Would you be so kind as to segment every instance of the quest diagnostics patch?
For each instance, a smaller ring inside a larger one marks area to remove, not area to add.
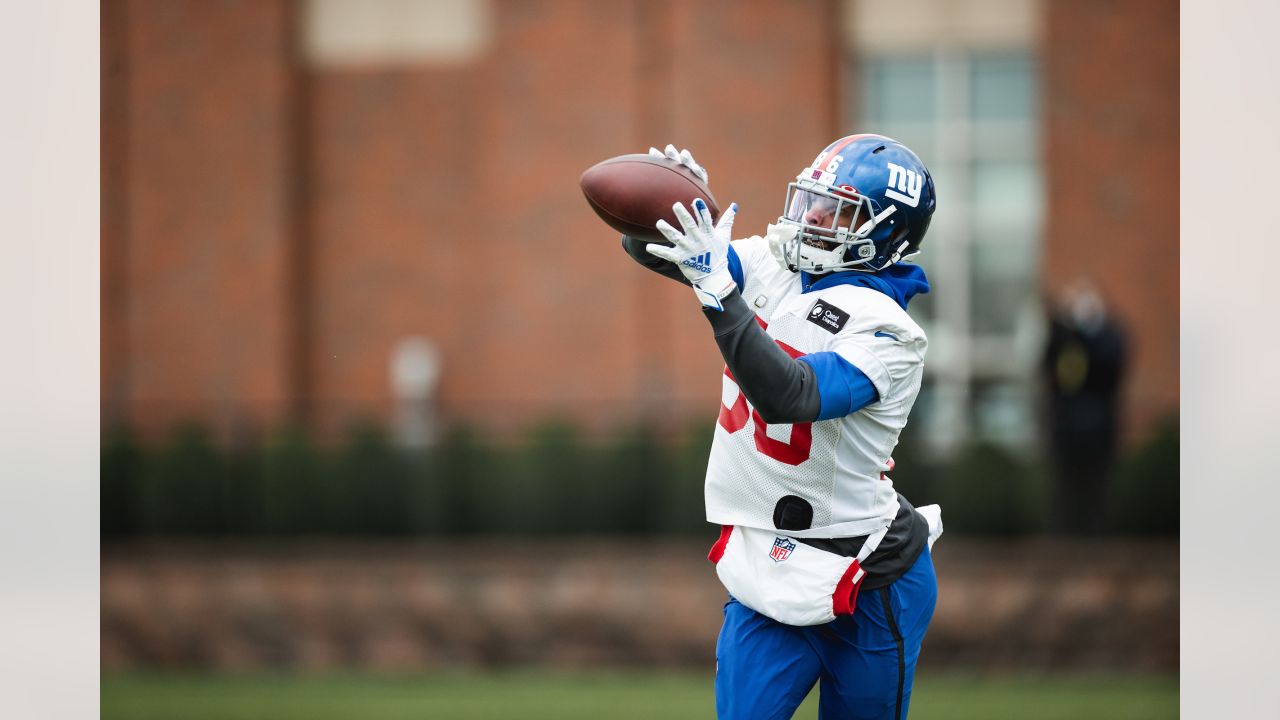
[[[848,313],[820,299],[809,312],[808,320],[813,323],[832,333],[836,333],[844,327],[850,317]]]

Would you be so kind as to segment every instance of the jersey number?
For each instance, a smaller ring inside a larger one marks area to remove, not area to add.
[[[766,456],[789,465],[798,465],[809,459],[812,445],[812,423],[799,423],[791,425],[791,434],[789,443],[767,436],[767,425],[754,408],[750,408],[744,395],[740,389],[731,407],[722,404],[718,419],[719,425],[732,435],[746,426],[748,417],[752,420],[755,447]],[[792,359],[805,354],[782,342],[774,340]],[[736,384],[736,380],[727,367],[723,373]]]

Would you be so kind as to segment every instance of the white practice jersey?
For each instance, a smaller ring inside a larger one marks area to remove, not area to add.
[[[744,285],[742,295],[770,336],[793,357],[827,351],[839,354],[871,379],[880,400],[842,418],[789,425],[764,425],[726,369],[723,381],[722,403],[710,456],[705,487],[707,521],[719,524],[774,529],[773,512],[780,498],[799,495],[813,507],[813,523],[807,531],[787,530],[792,537],[849,537],[865,535],[889,524],[899,509],[896,491],[887,476],[890,457],[920,389],[927,341],[923,331],[892,298],[874,289],[843,284],[803,293],[800,275],[782,269],[772,257],[765,239],[757,236],[731,243],[743,267]]]

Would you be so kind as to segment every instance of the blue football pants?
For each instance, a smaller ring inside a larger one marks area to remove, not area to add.
[[[914,672],[925,632],[933,614],[937,593],[936,576],[927,547],[909,571],[887,587],[859,591],[854,614],[824,625],[803,627],[782,624],[754,611],[730,598],[724,608],[724,622],[717,642],[716,703],[719,720],[769,720],[790,718],[815,684],[820,681],[819,719],[824,720],[904,720],[907,716]]]

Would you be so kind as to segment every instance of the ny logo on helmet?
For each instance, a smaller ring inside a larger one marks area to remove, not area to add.
[[[923,178],[921,174],[893,163],[888,163],[889,178],[885,193],[886,197],[903,203],[913,208],[917,207],[921,197]]]

